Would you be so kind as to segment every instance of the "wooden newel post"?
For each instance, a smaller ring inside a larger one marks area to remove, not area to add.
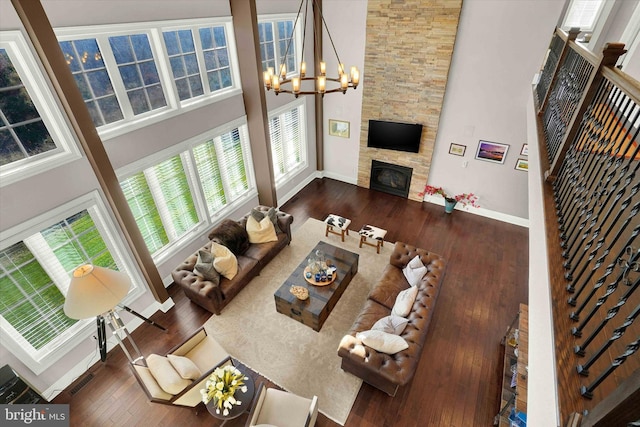
[[[544,176],[546,181],[553,182],[557,175],[566,156],[567,152],[578,133],[581,124],[582,118],[595,97],[603,79],[602,69],[605,67],[614,67],[619,57],[626,52],[624,43],[617,42],[605,44],[602,57],[597,67],[595,67],[590,77],[578,107],[575,111],[567,127],[568,130],[564,136],[557,154],[549,170],[545,172]]]

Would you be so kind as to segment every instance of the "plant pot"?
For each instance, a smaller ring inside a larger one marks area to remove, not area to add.
[[[454,209],[454,208],[457,203],[457,202],[455,199],[451,198],[445,198],[445,213],[451,213]]]

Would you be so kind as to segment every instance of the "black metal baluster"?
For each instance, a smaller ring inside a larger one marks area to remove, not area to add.
[[[628,315],[622,325],[614,330],[612,335],[607,342],[603,344],[599,350],[592,355],[588,362],[583,365],[578,363],[577,367],[577,372],[581,375],[586,376],[590,375],[588,370],[598,359],[614,342],[622,337],[629,326],[633,324],[634,321],[640,312],[640,305],[635,307],[632,313]]]
[[[583,397],[590,399],[593,397],[593,391],[614,371],[627,360],[627,358],[635,353],[640,347],[640,336],[636,340],[627,345],[626,349],[623,354],[614,359],[610,366],[598,376],[598,378],[587,387],[583,386],[580,388],[580,392]]]

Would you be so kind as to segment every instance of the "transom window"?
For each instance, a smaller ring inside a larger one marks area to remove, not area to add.
[[[195,103],[212,102],[226,95],[230,90],[239,90],[237,64],[232,35],[231,19],[199,19],[199,20],[128,24],[129,31],[121,25],[95,27],[95,32],[84,29],[65,28],[56,30],[60,45],[91,114],[94,123],[102,135],[121,134],[124,127],[134,128],[163,119],[167,115],[176,114],[183,108],[189,108]]]
[[[567,10],[562,28],[569,29],[573,27],[577,27],[584,31],[593,31],[596,23],[605,3],[604,0],[572,0]]]
[[[269,128],[274,171],[276,182],[280,182],[288,178],[293,174],[305,167],[307,163],[306,145],[305,114],[304,102],[300,101],[295,101],[295,107],[287,106],[280,110],[273,113],[269,121]]]
[[[272,66],[277,73],[286,51],[287,56],[286,69],[288,74],[295,73],[299,70],[297,64],[302,60],[298,56],[297,45],[301,43],[299,35],[302,22],[298,22],[296,29],[296,35],[292,40],[287,53],[287,46],[293,32],[294,26],[295,18],[280,18],[270,19],[266,18],[258,23],[258,29],[263,72]]]

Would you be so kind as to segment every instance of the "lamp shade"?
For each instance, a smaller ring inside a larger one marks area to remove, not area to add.
[[[131,281],[127,274],[102,267],[86,264],[75,269],[68,290],[64,306],[64,311],[67,316],[73,319],[83,319],[97,316],[114,308],[127,294],[131,286]]]

